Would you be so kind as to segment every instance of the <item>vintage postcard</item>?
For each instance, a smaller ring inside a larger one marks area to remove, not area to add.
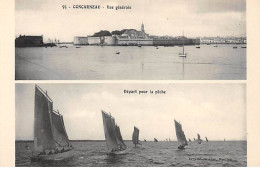
[[[0,129],[0,166],[27,167],[177,167],[237,167],[260,166],[259,152],[260,148],[257,144],[260,138],[259,127],[260,129],[259,56],[260,0],[183,0],[20,0],[1,3],[0,8],[1,35],[0,44],[0,69],[1,85],[0,106],[1,110]]]
[[[126,0],[115,0],[111,1],[105,0],[62,0],[15,0],[15,80],[22,80],[184,80],[246,80],[247,64],[246,50],[247,45],[246,22],[246,0],[240,0],[187,0],[183,1],[175,0],[144,0],[140,1]]]
[[[124,167],[178,167],[187,166],[192,167],[201,166],[206,167],[213,166],[224,167],[222,166],[236,167],[247,166],[246,110],[246,84],[117,84],[53,84],[16,84],[15,91],[16,100],[15,127],[15,150],[15,166],[53,166]]]

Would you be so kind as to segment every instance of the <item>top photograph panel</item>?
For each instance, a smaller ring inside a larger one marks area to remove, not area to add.
[[[15,0],[15,80],[246,80],[247,67],[246,60],[247,41],[246,30],[246,0],[187,0],[183,1],[175,0],[141,0],[137,1],[129,0],[52,0]]]

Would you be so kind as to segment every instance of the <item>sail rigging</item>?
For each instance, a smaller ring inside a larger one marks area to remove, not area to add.
[[[35,99],[34,118],[35,116],[34,125],[34,152],[43,152],[47,150],[52,151],[60,147],[64,148],[65,147],[71,147],[65,128],[63,119],[62,115],[57,112],[53,110],[53,102],[47,94],[47,92],[45,93],[40,87],[36,85],[35,88]]]
[[[175,125],[176,135],[178,142],[180,142],[182,146],[187,145],[187,142],[186,137],[183,130],[182,129],[182,125],[178,122],[175,120],[174,119]]]
[[[118,127],[115,123],[115,119],[110,115],[104,111],[102,109],[101,113],[102,111],[103,124],[105,137],[108,151],[111,152],[119,150],[126,149],[126,146],[122,138],[119,126]]]
[[[134,131],[132,137],[133,144],[135,144],[135,147],[139,142],[139,129],[136,127],[134,127]]]

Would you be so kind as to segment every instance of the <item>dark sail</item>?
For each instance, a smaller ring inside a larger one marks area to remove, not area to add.
[[[34,124],[34,151],[37,152],[42,152],[45,150],[51,150],[55,148],[55,144],[53,139],[52,126],[51,113],[52,115],[53,104],[52,100],[47,96],[47,94],[36,85],[35,88],[35,98],[34,117],[35,117]]]
[[[187,141],[183,130],[182,129],[182,125],[175,120],[174,119],[175,124],[176,136],[179,143],[180,141],[181,145],[187,145]]]
[[[139,129],[136,127],[134,127],[134,131],[132,137],[133,144],[135,144],[135,145],[139,143]]]
[[[155,138],[154,137],[154,142],[158,142],[159,141]]]
[[[208,141],[207,137],[205,137],[207,142],[208,142]]]
[[[119,126],[118,127],[116,124],[115,129],[117,140],[117,144],[122,148],[126,148],[126,146],[123,140]]]
[[[60,114],[61,118],[61,119],[64,130],[65,135],[69,146],[72,147],[71,145],[66,131],[64,122],[62,114],[61,116]]]
[[[115,125],[114,118],[112,118],[112,116],[107,114],[105,111],[102,111],[102,115],[103,121],[104,131],[107,147],[110,152],[118,149],[117,143],[117,139],[115,129]]]
[[[197,134],[198,138],[198,143],[201,144],[202,140],[201,141],[200,136],[201,135]]]

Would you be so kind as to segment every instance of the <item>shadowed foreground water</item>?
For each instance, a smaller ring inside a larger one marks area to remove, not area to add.
[[[184,166],[226,166],[230,167],[245,166],[247,165],[247,141],[230,141],[224,142],[220,141],[204,142],[200,145],[196,142],[189,142],[189,146],[184,150],[177,150],[178,144],[177,142],[143,142],[139,148],[134,148],[132,142],[128,141],[126,143],[128,147],[128,154],[122,155],[110,156],[106,154],[106,141],[96,142],[91,141],[87,142],[83,142],[71,142],[75,149],[74,150],[74,157],[67,161],[47,162],[37,162],[31,163],[29,157],[30,150],[27,150],[24,142],[16,142],[16,166],[77,166],[102,167],[106,166],[115,167],[149,167],[162,166],[160,167],[177,166],[179,167]],[[31,149],[33,146],[33,141],[29,143]]]
[[[164,47],[160,46],[158,50],[152,46],[142,46],[141,48],[134,46],[83,46],[80,48],[75,48],[75,46],[70,46],[67,48],[60,48],[56,47],[50,48],[37,47],[31,48],[15,48],[15,76],[16,80],[77,80],[81,79],[86,80],[179,80],[183,79],[190,80],[230,80],[234,79],[239,80],[246,80],[246,49],[237,44],[238,49],[233,49],[233,45],[218,45],[218,48],[211,45],[202,45],[199,49],[194,46],[185,46],[185,52],[189,55],[185,58],[183,67],[183,59],[177,55],[182,51],[182,47],[175,46],[173,47]],[[115,53],[120,52],[120,54]]]

